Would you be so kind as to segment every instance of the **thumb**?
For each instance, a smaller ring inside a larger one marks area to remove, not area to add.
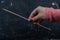
[[[31,21],[37,21],[39,19],[39,15],[37,15],[31,19],[33,20]]]

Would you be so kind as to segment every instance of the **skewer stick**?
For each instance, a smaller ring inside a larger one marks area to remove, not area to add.
[[[4,8],[1,8],[5,11],[8,12],[17,16],[28,21],[28,19],[18,14],[11,11]],[[39,26],[40,26],[50,31],[51,31],[51,29],[44,26],[38,23],[35,24]]]

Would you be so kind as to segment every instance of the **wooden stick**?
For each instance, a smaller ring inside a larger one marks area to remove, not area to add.
[[[18,14],[6,9],[2,8],[4,11],[8,12],[17,16],[28,21],[28,19]],[[42,27],[50,31],[51,31],[51,29],[44,26],[38,23],[36,23],[37,25]]]

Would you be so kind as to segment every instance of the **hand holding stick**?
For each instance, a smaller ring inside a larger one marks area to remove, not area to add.
[[[18,14],[6,9],[2,8],[4,11],[8,12],[17,16],[28,21],[28,19]],[[44,26],[38,23],[35,24],[39,26],[40,26],[50,31],[53,31],[51,29]]]

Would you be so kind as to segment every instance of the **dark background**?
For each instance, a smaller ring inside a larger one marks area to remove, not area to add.
[[[28,18],[28,17],[33,9],[34,9],[39,6],[50,7],[56,8],[59,9],[60,7],[60,2],[59,4],[60,1],[58,0],[0,0],[0,39],[3,40],[3,39],[6,40],[38,40],[43,39],[41,40],[48,38],[60,38],[60,23],[53,22],[49,22],[46,20],[44,20],[41,24],[47,27],[49,27],[53,30],[51,31],[49,31],[40,27],[36,25],[34,25],[31,23],[27,21],[16,16],[2,10],[1,8],[5,8],[10,10],[25,17]],[[52,3],[55,3],[55,5],[52,5]]]

